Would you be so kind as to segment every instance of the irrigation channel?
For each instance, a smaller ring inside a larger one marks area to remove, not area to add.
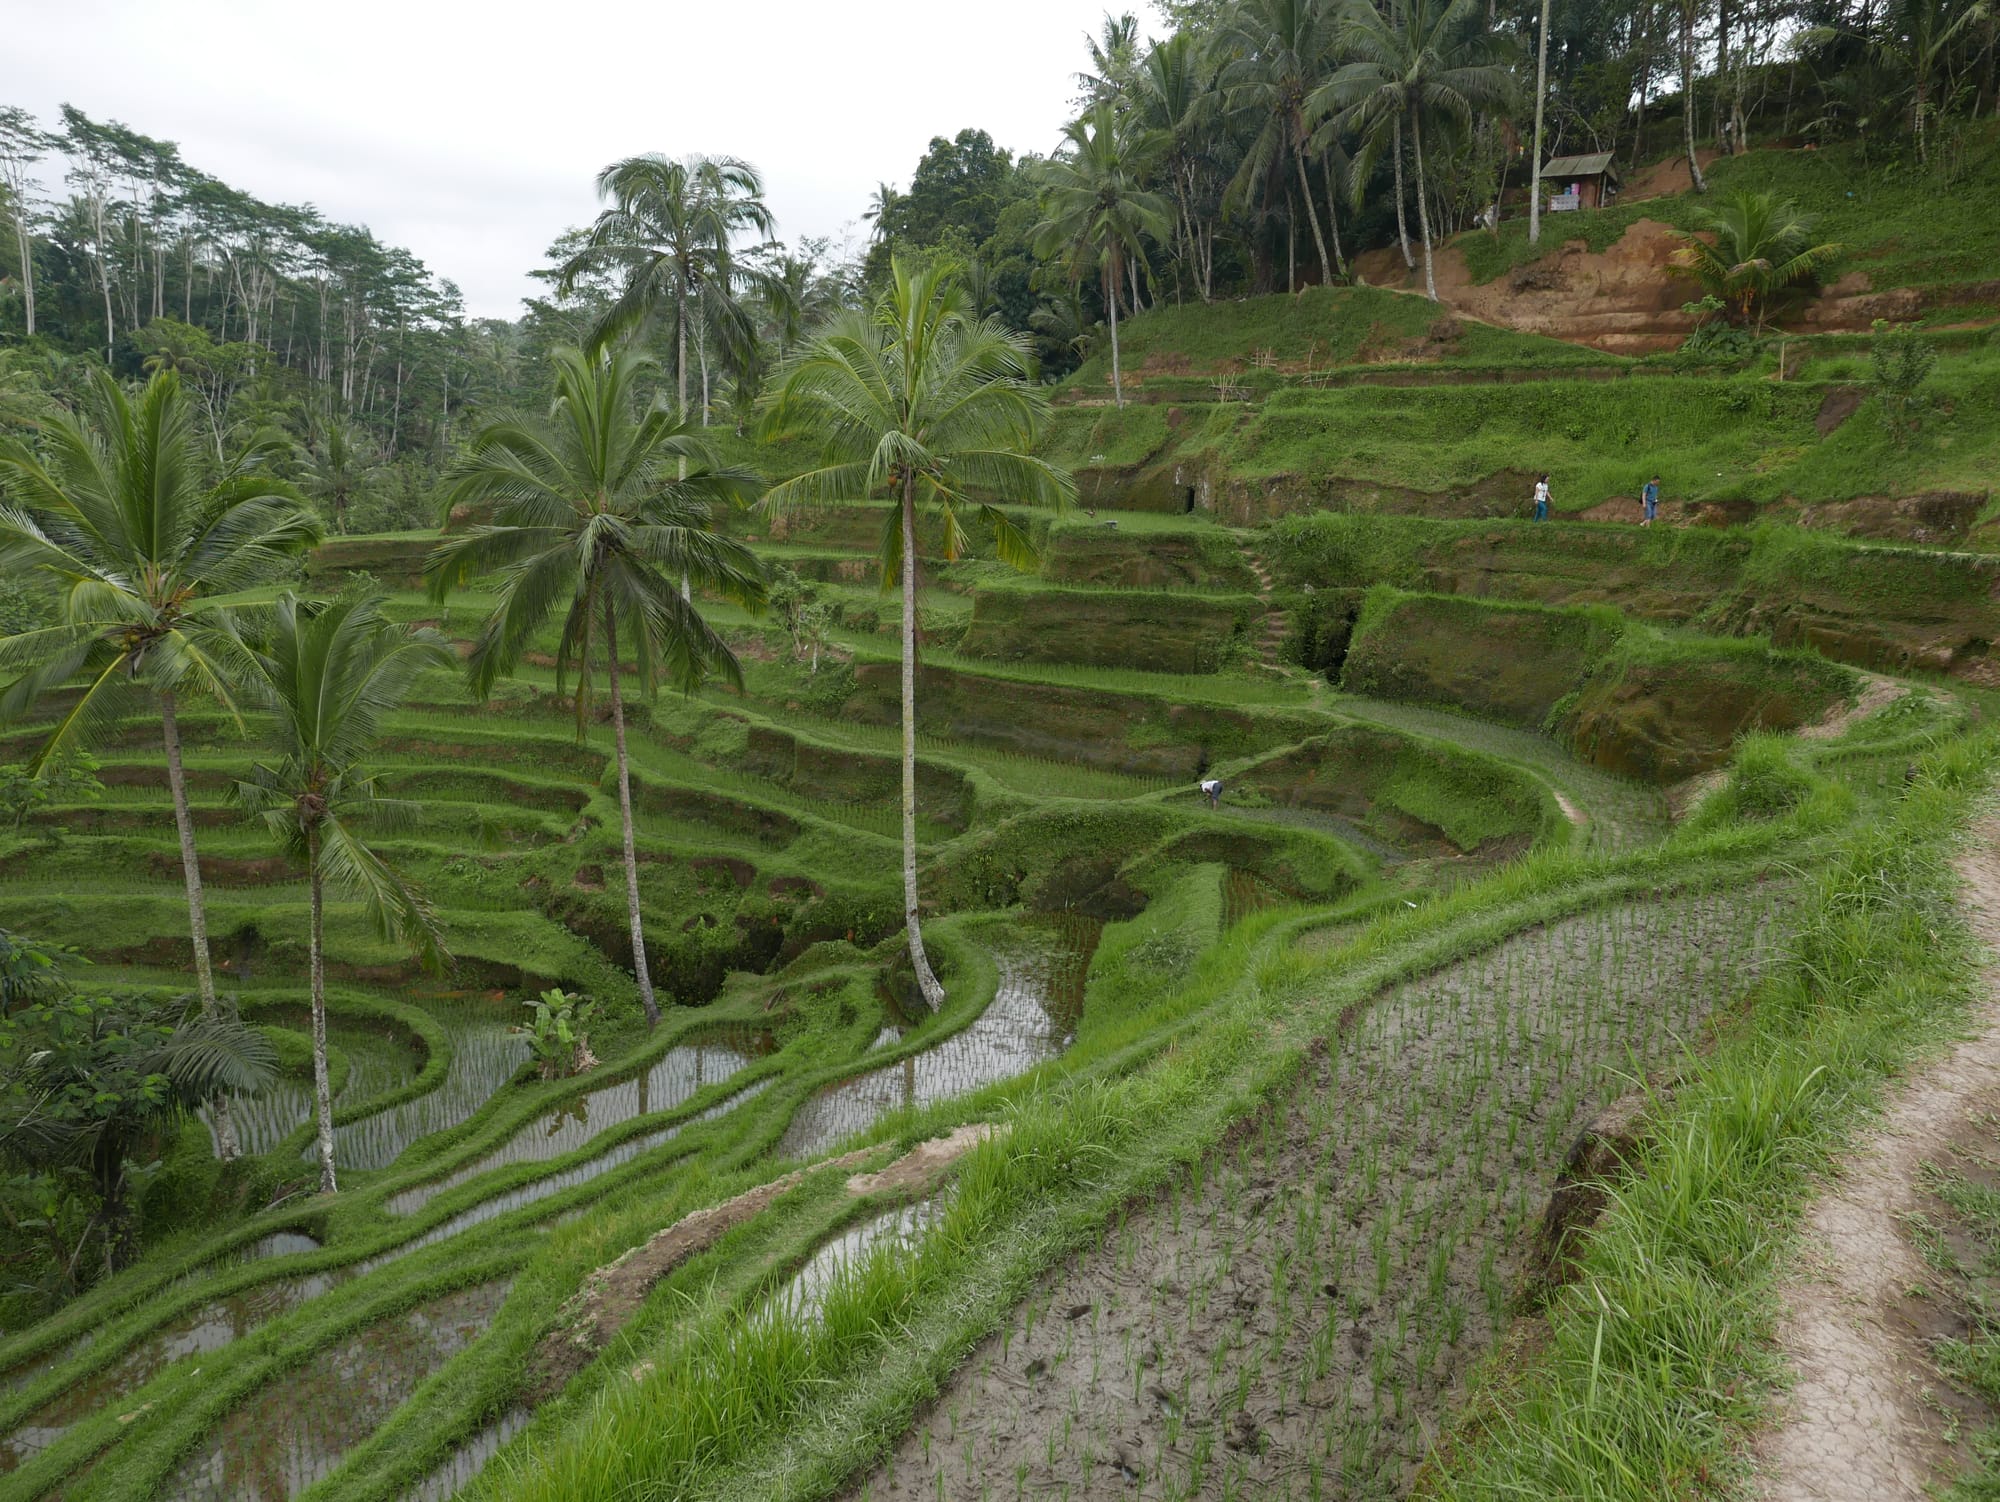
[[[1582,1127],[1607,1103],[1686,1056],[1712,1016],[1752,987],[1776,956],[1793,903],[1775,884],[1594,911],[1520,933],[1479,954],[1381,994],[1357,1010],[1329,1050],[1313,1055],[1290,1091],[1198,1169],[1105,1227],[1099,1246],[1045,1277],[1008,1324],[975,1348],[882,1464],[846,1494],[873,1502],[1025,1496],[1386,1498],[1405,1495],[1458,1389],[1508,1320],[1557,1171]]]
[[[328,1474],[426,1381],[479,1338],[503,1306],[511,1277],[453,1290],[352,1330],[313,1350],[287,1353],[282,1370],[226,1411],[193,1452],[178,1459],[147,1494],[180,1502],[227,1498],[269,1502],[291,1497]],[[698,1124],[749,1108],[779,1081],[766,1076],[675,1122],[625,1139],[547,1175],[510,1185],[384,1251],[325,1271],[286,1272],[287,1265],[322,1248],[312,1236],[282,1231],[189,1277],[194,1282],[252,1264],[271,1267],[271,1277],[200,1302],[145,1334],[108,1361],[66,1383],[0,1442],[0,1474],[11,1472],[93,1415],[117,1409],[142,1415],[159,1400],[187,1399],[194,1374],[264,1327],[300,1317],[331,1294],[367,1299],[369,1273],[631,1163]],[[866,1128],[888,1110],[952,1099],[1013,1076],[1060,1053],[1073,1035],[1100,923],[1065,913],[1021,921],[991,944],[999,980],[989,1005],[962,1030],[892,1065],[864,1072],[805,1097],[777,1148],[779,1156],[812,1156]],[[630,1121],[676,1111],[709,1087],[722,1087],[774,1047],[770,1035],[733,1027],[672,1047],[646,1070],[589,1090],[533,1119],[495,1147],[435,1178],[392,1193],[382,1207],[394,1218],[418,1216],[436,1199],[506,1167],[563,1159]],[[518,1069],[518,1042],[487,1026],[492,1012],[440,1008],[452,1042],[468,1044],[464,1069],[449,1072],[429,1117],[409,1101],[369,1140],[385,1164],[419,1136],[462,1120]],[[771,1306],[795,1310],[813,1304],[841,1271],[873,1246],[919,1236],[936,1212],[934,1201],[890,1211],[833,1237],[771,1298]],[[469,1480],[530,1416],[519,1407],[502,1412],[408,1495],[443,1499]],[[12,1385],[38,1380],[87,1353],[88,1336],[9,1376]],[[300,1124],[268,1101],[255,1116],[260,1140],[277,1143]],[[394,1086],[396,1075],[384,1068],[369,1075],[367,1092]],[[120,1460],[114,1448],[89,1460],[91,1470]]]

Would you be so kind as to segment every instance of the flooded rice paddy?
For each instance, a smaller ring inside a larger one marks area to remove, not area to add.
[[[1016,928],[994,951],[999,975],[996,993],[981,1015],[963,1030],[931,1048],[822,1090],[800,1106],[778,1147],[781,1157],[812,1157],[869,1126],[888,1112],[953,1099],[1015,1076],[1060,1053],[1072,1037],[1089,965],[1102,926],[1094,920],[1067,913]]]
[[[577,1150],[608,1129],[635,1118],[676,1108],[706,1086],[727,1080],[769,1046],[767,1041],[746,1034],[728,1041],[676,1046],[642,1074],[603,1086],[556,1107],[520,1130],[502,1146],[440,1180],[413,1187],[388,1199],[386,1207],[394,1214],[411,1214],[442,1193],[494,1169],[513,1164],[549,1160]]]
[[[910,1248],[940,1219],[949,1200],[944,1195],[891,1209],[845,1230],[818,1248],[772,1301],[772,1309],[795,1317],[818,1309],[838,1279],[879,1247]]]
[[[434,1299],[405,1314],[379,1321],[346,1340],[323,1350],[234,1409],[167,1483],[158,1496],[176,1502],[278,1502],[296,1495],[333,1468],[349,1450],[377,1429],[424,1379],[484,1332],[511,1287],[511,1280],[499,1280]]]

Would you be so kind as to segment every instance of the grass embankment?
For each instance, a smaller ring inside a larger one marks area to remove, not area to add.
[[[2000,755],[1990,734],[1926,754],[1906,794],[1803,871],[1811,897],[1785,963],[1713,1055],[1690,1065],[1670,1099],[1659,1102],[1648,1143],[1579,1256],[1576,1280],[1551,1301],[1542,1356],[1515,1372],[1499,1373],[1431,1481],[1429,1494],[1454,1498],[1541,1496],[1642,1499],[1710,1484],[1732,1473],[1745,1431],[1763,1418],[1780,1370],[1770,1345],[1777,1312],[1775,1281],[1803,1204],[1835,1153],[1862,1129],[1886,1081],[1922,1061],[1961,1025],[1975,979],[1975,955],[1956,907],[1951,855]]]
[[[1824,367],[1782,384],[1755,374],[1663,373],[1615,381],[1566,379],[1556,368],[1545,379],[1489,385],[1277,387],[1253,404],[1185,398],[1174,405],[1057,409],[1046,447],[1051,456],[1078,469],[1081,495],[1095,506],[1178,512],[1191,496],[1237,522],[1316,504],[1343,509],[1526,516],[1533,477],[1548,471],[1557,512],[1585,511],[1612,497],[1635,498],[1650,475],[1659,474],[1670,520],[1690,506],[1735,503],[1752,506],[1938,491],[1987,493],[2000,447],[2000,364],[1989,333],[1974,347],[1944,353],[1926,390],[1929,408],[1918,435],[1900,448],[1883,428],[1872,397],[1826,433],[1819,426],[1830,399],[1867,379],[1866,350],[1830,350]]]
[[[1677,530],[1360,517],[1326,513],[1286,518],[1268,530],[1266,555],[1278,580],[1293,591],[1355,591],[1384,583],[1408,590],[1557,605],[1613,604],[1631,617],[1726,636],[1765,636],[1781,647],[1810,647],[1837,661],[1885,670],[1947,672],[1977,681],[1988,666],[2000,623],[1992,598],[2000,564],[1992,555],[1853,542],[1791,527]]]

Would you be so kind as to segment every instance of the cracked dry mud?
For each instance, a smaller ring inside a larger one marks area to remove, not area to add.
[[[847,1499],[997,1502],[1004,1498],[1383,1498],[1402,1495],[1507,1311],[1555,1177],[1580,1126],[1629,1085],[1624,1072],[1667,1064],[1760,972],[1790,899],[1777,887],[1600,910],[1531,931],[1359,1007],[1339,1037],[1317,1046],[1295,1086],[1190,1178],[1128,1210],[1090,1251],[1044,1278],[1001,1331],[976,1346],[876,1468],[849,1485]]]
[[[2000,816],[1982,818],[1958,863],[1967,921],[1987,954],[1972,1035],[1894,1094],[1879,1128],[1847,1162],[1808,1215],[1799,1267],[1785,1285],[1780,1342],[1796,1376],[1775,1427],[1759,1438],[1755,1455],[1765,1502],[1878,1502],[1928,1496],[1931,1487],[1957,1470],[1964,1458],[1948,1437],[1957,1404],[1928,1358],[1930,1312],[1910,1292],[1934,1281],[1902,1224],[1924,1204],[1919,1169],[1946,1156],[1956,1136],[2000,1106],[2000,836]]]

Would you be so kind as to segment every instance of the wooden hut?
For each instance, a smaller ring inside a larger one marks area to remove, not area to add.
[[[1542,168],[1541,185],[1546,196],[1545,207],[1551,213],[1606,207],[1616,199],[1620,180],[1612,164],[1612,152],[1564,156],[1552,159]]]

